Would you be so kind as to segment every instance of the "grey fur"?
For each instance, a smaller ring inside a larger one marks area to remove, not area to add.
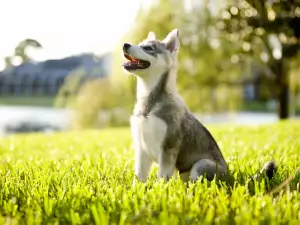
[[[151,40],[153,41],[148,41],[147,45],[141,44],[140,47],[148,54],[154,57],[157,57],[158,54],[163,54],[165,52],[165,48],[163,44],[160,42],[156,40]],[[142,48],[146,46],[150,46],[153,47],[154,51],[148,51]]]
[[[135,114],[136,115],[143,115],[145,118],[150,113],[155,105],[159,100],[163,100],[162,98],[166,97],[167,93],[165,92],[165,88],[169,74],[168,72],[167,72],[162,75],[160,80],[159,82],[147,97],[141,98],[138,101],[137,108]]]
[[[153,117],[161,119],[166,125],[166,136],[161,136],[160,130],[165,130],[165,125],[162,129],[155,127],[149,127],[154,130],[156,143],[155,147],[147,142],[147,148],[159,150],[159,153],[149,153],[149,149],[145,149],[136,138],[136,152],[141,154],[137,156],[140,162],[136,163],[137,168],[135,172],[138,178],[142,181],[146,179],[151,161],[156,161],[159,165],[158,177],[169,179],[172,175],[175,167],[183,177],[187,172],[192,180],[196,180],[201,176],[206,176],[207,180],[212,180],[216,176],[220,178],[224,178],[228,171],[228,166],[223,156],[217,143],[211,134],[199,120],[190,112],[176,92],[172,92],[167,88],[169,83],[170,78],[174,79],[176,75],[170,73],[170,71],[161,72],[160,78],[154,87],[151,87],[151,91],[145,95],[138,95],[133,114],[133,120],[142,121],[147,121]],[[171,52],[176,51],[178,47],[174,41],[174,31],[170,37],[169,41],[163,42],[156,40],[150,40],[134,48],[134,57],[141,55],[146,58],[144,51],[155,58],[152,63],[156,63],[156,60],[164,60],[168,62]],[[276,168],[275,164],[270,163],[265,169],[267,176],[271,178]],[[149,45],[153,47],[153,50],[142,49],[144,45]],[[138,123],[133,124],[140,129],[147,129]],[[141,75],[140,79],[144,79]]]
[[[221,172],[225,173],[227,170],[227,165],[219,148],[216,142],[210,133],[195,117],[188,109],[184,106],[173,96],[166,91],[166,84],[169,76],[169,72],[165,72],[161,77],[158,83],[148,96],[137,100],[135,107],[134,114],[136,116],[142,116],[146,117],[152,114],[166,122],[167,126],[167,135],[164,142],[163,147],[165,158],[173,158],[175,161],[175,165],[180,174],[191,170],[194,164],[200,160],[205,159],[213,160],[220,167]],[[207,165],[199,163],[197,169],[199,176],[204,174],[204,172],[209,173],[202,167]],[[214,174],[216,173],[216,169],[210,165],[209,170]],[[212,180],[213,178],[212,174],[206,178]]]

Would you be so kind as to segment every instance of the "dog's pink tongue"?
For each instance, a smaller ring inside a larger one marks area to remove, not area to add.
[[[131,61],[135,63],[136,63],[140,62],[136,59],[135,58],[131,58]]]

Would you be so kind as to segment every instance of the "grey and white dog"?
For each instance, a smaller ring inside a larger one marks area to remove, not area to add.
[[[174,29],[162,41],[157,40],[153,32],[149,32],[148,37],[138,45],[124,43],[123,48],[123,54],[129,60],[122,65],[126,72],[137,77],[137,99],[133,114],[130,119],[131,129],[135,151],[135,174],[140,181],[145,182],[147,179],[153,162],[158,163],[158,177],[167,180],[171,178],[175,171],[179,171],[180,177],[184,180],[191,179],[195,181],[201,176],[206,176],[207,180],[212,180],[215,176],[220,177],[227,174],[228,170],[228,166],[219,148],[217,143],[211,134],[195,117],[189,110],[180,96],[176,87],[177,65],[177,57],[180,45],[178,29]]]

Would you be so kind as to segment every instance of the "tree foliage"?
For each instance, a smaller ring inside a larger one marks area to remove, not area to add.
[[[4,58],[5,68],[6,69],[8,69],[12,67],[13,65],[12,61],[12,57],[8,56]]]
[[[223,12],[224,29],[227,33],[227,38],[236,43],[240,43],[242,51],[248,53],[253,57],[263,62],[269,71],[270,77],[273,82],[271,83],[272,89],[276,95],[279,102],[279,109],[278,111],[279,117],[283,119],[289,117],[289,80],[288,75],[289,61],[297,56],[300,48],[300,0],[236,0],[231,2],[227,10]]]
[[[159,0],[152,4],[150,8],[142,8],[139,13],[132,29],[129,34],[124,39],[129,42],[137,44],[145,38],[150,31],[154,31],[158,39],[163,39],[173,28],[178,28],[180,33],[180,38],[181,44],[179,56],[178,81],[178,89],[193,111],[202,112],[226,110],[230,108],[230,101],[235,104],[241,95],[240,90],[237,86],[228,86],[229,83],[238,79],[241,75],[242,64],[237,55],[233,54],[235,47],[224,38],[216,26],[217,16],[213,15],[208,6],[208,0],[201,4],[196,1],[191,1],[192,5],[191,9],[186,8],[184,1],[168,0]],[[135,84],[134,80],[130,80],[131,91],[135,89]],[[229,96],[232,97],[228,100]]]
[[[72,106],[75,110],[74,115],[74,119],[72,125],[72,127],[76,129],[100,127],[107,126],[118,126],[128,124],[128,116],[125,112],[118,107],[122,104],[122,88],[114,86],[116,85],[108,78],[98,78],[86,81],[78,92]]]
[[[16,46],[16,47],[14,51],[14,56],[17,56],[21,58],[23,64],[29,61],[30,59],[26,51],[29,48],[27,47],[38,48],[42,48],[42,46],[37,40],[31,39],[26,39],[22,41]]]
[[[4,58],[5,68],[6,69],[8,69],[15,65],[13,63],[13,62],[16,57],[19,57],[20,59],[20,64],[26,63],[30,61],[31,61],[31,59],[27,52],[28,48],[29,47],[37,49],[42,48],[42,46],[37,40],[28,38],[28,39],[23,40],[17,44],[17,45],[14,50],[13,54]]]
[[[76,100],[78,104],[77,110],[81,110],[80,123],[92,125],[98,117],[99,112],[104,109],[109,113],[114,111],[114,108],[121,108],[130,113],[134,104],[136,88],[136,81],[134,77],[125,75],[121,65],[123,63],[122,48],[122,44],[126,42],[137,44],[148,36],[149,31],[154,31],[158,39],[162,40],[172,29],[179,28],[181,47],[180,45],[178,76],[178,89],[190,109],[194,112],[199,113],[216,112],[232,110],[237,110],[242,96],[242,87],[239,82],[244,75],[248,73],[247,68],[247,61],[238,53],[239,45],[231,42],[224,36],[224,32],[220,28],[221,25],[218,20],[220,12],[213,14],[209,5],[209,1],[205,1],[200,4],[198,1],[190,1],[193,7],[187,8],[183,1],[175,0],[157,0],[149,6],[140,9],[132,28],[128,32],[120,41],[113,52],[112,67],[112,74],[105,83],[92,81],[76,96],[81,99],[89,99],[89,102]],[[105,96],[109,101],[95,100],[100,96]],[[109,104],[111,100],[115,104]]]

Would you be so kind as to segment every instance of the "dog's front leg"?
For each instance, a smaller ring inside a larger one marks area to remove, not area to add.
[[[159,168],[158,169],[158,177],[159,179],[163,179],[166,181],[167,181],[173,176],[176,162],[177,156],[177,155],[174,149],[167,151],[163,151],[163,149],[160,153],[160,155],[158,163]]]
[[[138,180],[142,182],[146,182],[151,168],[152,161],[147,152],[146,152],[140,147],[136,147],[135,152],[135,174]]]
[[[138,117],[132,116],[130,120],[131,126],[131,130],[133,139],[135,156],[135,160],[134,165],[135,175],[138,180],[142,182],[146,182],[151,168],[152,161],[149,156],[147,152],[143,149],[142,144],[142,137],[141,124],[143,121]],[[133,183],[135,183],[136,179],[134,179]]]

